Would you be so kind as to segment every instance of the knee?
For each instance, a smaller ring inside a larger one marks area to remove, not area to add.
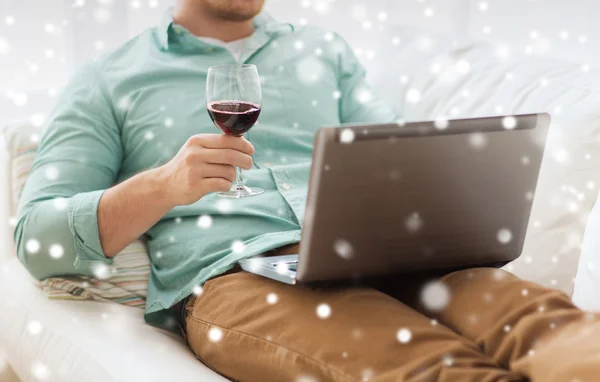
[[[464,281],[469,280],[488,280],[495,281],[516,280],[520,279],[518,277],[511,273],[502,269],[485,267],[487,268],[474,268],[461,270],[454,272],[448,274],[442,277],[442,281],[450,283],[450,282],[458,280]]]
[[[597,356],[588,354],[580,354],[572,349],[553,349],[560,356],[538,357],[542,358],[528,366],[520,368],[520,362],[515,363],[515,368],[526,375],[532,380],[550,382],[573,382],[596,381],[600,367],[597,360]]]

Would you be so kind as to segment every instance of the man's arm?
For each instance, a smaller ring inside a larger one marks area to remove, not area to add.
[[[85,68],[74,77],[66,87],[48,121],[32,169],[20,198],[19,209],[19,218],[15,231],[15,241],[18,257],[34,277],[41,279],[57,275],[93,274],[94,266],[100,263],[111,263],[105,257],[99,242],[96,216],[98,204],[103,192],[115,182],[122,158],[122,151],[119,126],[99,75],[97,64]]]
[[[396,119],[396,115],[390,106],[379,99],[373,90],[366,81],[365,76],[365,70],[355,55],[351,47],[340,37],[336,35],[336,44],[341,47],[337,63],[338,69],[338,85],[341,93],[340,102],[340,119],[342,123],[381,123],[392,122]]]
[[[252,147],[245,139],[212,135],[202,135],[191,137],[173,160],[161,167],[144,172],[111,188],[117,177],[123,157],[120,126],[98,73],[98,68],[90,66],[75,77],[66,88],[50,118],[27,183],[23,191],[19,207],[19,218],[15,232],[15,239],[18,257],[36,279],[41,279],[58,275],[93,275],[98,264],[111,263],[110,258],[156,223],[174,205],[193,203],[210,191],[228,190],[235,175],[232,165],[250,168]]]

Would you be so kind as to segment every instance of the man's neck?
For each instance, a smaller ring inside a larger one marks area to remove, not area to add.
[[[194,2],[182,1],[173,9],[173,19],[175,23],[182,26],[195,36],[202,37],[208,37],[228,42],[248,37],[254,32],[254,25],[253,20],[241,21],[230,21],[217,18],[209,14],[198,5],[194,6]]]

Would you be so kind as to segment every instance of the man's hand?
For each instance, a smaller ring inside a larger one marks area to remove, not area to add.
[[[246,139],[217,134],[192,135],[173,159],[164,165],[141,173],[105,191],[101,197],[98,209],[98,221],[100,240],[104,254],[108,257],[113,257],[127,245],[147,231],[175,206],[192,204],[208,193],[219,191],[228,191],[235,179],[235,165],[248,170],[252,167],[252,159],[250,155],[254,153],[254,148]]]
[[[229,191],[236,176],[234,165],[247,170],[252,168],[252,160],[251,156],[255,150],[251,143],[243,138],[219,134],[201,134],[190,137],[174,158],[170,161],[156,170],[163,181],[167,198],[175,205],[188,205],[197,201],[208,193],[220,191]]]

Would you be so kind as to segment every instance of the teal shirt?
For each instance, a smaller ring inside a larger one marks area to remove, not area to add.
[[[93,275],[99,264],[110,264],[111,260],[105,257],[99,239],[97,216],[98,204],[104,190],[142,171],[162,165],[173,157],[191,135],[218,132],[205,110],[205,83],[209,66],[237,63],[229,51],[202,41],[174,23],[168,12],[162,25],[144,32],[115,51],[90,64],[70,81],[48,121],[31,174],[22,195],[15,237],[19,257],[34,277],[40,279],[61,275]],[[233,267],[237,261],[283,245],[300,242],[314,136],[319,127],[344,123],[393,121],[395,114],[376,98],[364,80],[364,71],[348,45],[337,35],[312,27],[299,27],[277,22],[263,13],[255,19],[255,31],[247,43],[240,62],[256,64],[261,79],[263,102],[259,122],[246,136],[256,148],[253,169],[244,172],[247,184],[265,189],[262,195],[239,200],[220,199],[211,193],[194,204],[174,208],[145,234],[152,263],[146,307],[146,322],[163,327],[172,326],[167,310],[209,279]],[[63,256],[51,256],[48,249],[53,243],[63,246]],[[35,252],[26,244],[31,239],[37,240],[41,248]]]

